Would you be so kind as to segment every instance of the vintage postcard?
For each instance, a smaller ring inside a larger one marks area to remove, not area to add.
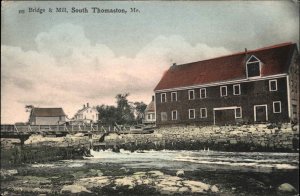
[[[299,195],[299,6],[299,0],[281,1],[1,1],[1,195],[207,195],[271,195]]]

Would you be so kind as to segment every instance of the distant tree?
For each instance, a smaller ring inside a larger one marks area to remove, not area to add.
[[[115,106],[100,105],[102,106],[97,106],[96,108],[99,113],[99,119],[100,123],[107,125],[114,125],[115,122],[117,122],[117,110]]]
[[[144,118],[144,114],[145,110],[147,107],[147,105],[143,102],[134,102],[136,117],[136,122],[138,123],[142,123],[142,119]]]
[[[129,93],[124,93],[126,94],[117,94],[115,98],[118,100],[116,100],[117,104],[117,117],[118,121],[117,122],[121,124],[130,124],[134,123],[135,118],[134,117],[134,112],[132,107],[129,103],[127,98],[129,95]]]
[[[117,94],[115,98],[116,98],[116,102],[117,106],[99,105],[96,108],[99,113],[99,119],[98,119],[101,124],[108,125],[115,125],[115,123],[122,125],[130,125],[138,123],[142,123],[143,115],[145,110],[147,106],[145,103],[141,102],[135,102],[133,103],[128,101],[129,92],[124,94]]]

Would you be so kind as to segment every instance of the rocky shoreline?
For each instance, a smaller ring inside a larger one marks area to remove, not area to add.
[[[199,169],[195,171],[160,169],[140,169],[132,167],[125,167],[119,164],[109,163],[91,163],[83,165],[67,161],[60,161],[53,164],[39,164],[27,165],[8,170],[1,169],[1,195],[86,195],[150,195],[268,195],[273,196],[294,195],[298,192],[297,177],[297,171],[275,171],[271,173],[231,171],[224,172],[216,170],[217,171],[203,170]]]
[[[136,150],[148,150],[152,149],[157,150],[161,150],[165,149],[172,150],[207,150],[251,152],[299,152],[299,126],[286,123],[278,125],[270,124],[249,125],[235,126],[221,126],[223,127],[214,126],[196,127],[198,126],[176,127],[163,127],[156,129],[153,134],[129,134],[125,135],[111,134],[105,137],[105,141],[109,146],[116,145],[120,148],[133,151]]]

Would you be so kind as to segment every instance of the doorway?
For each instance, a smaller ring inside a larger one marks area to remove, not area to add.
[[[268,121],[267,106],[268,105],[255,105],[254,108],[254,121],[257,122],[266,122]]]

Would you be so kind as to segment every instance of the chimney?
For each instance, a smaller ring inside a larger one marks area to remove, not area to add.
[[[83,108],[85,108],[85,104],[83,104]]]
[[[174,62],[172,66],[176,66],[176,62],[175,64]]]
[[[245,54],[247,54],[247,48],[245,48]]]
[[[152,101],[154,101],[154,96],[152,96]]]
[[[89,103],[87,103],[87,107],[89,107]]]

